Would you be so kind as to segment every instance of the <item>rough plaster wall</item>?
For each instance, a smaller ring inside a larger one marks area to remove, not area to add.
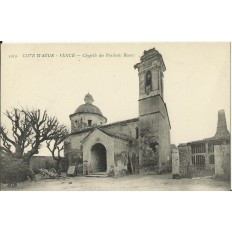
[[[173,175],[178,174],[180,174],[180,165],[179,154],[179,150],[177,149],[173,149],[171,150],[172,156],[172,173]]]
[[[151,135],[156,137],[157,138],[157,142],[159,142],[159,113],[153,113],[155,114],[151,114],[145,115],[141,117],[140,116],[139,127],[140,131],[144,130],[145,129],[149,129],[151,133]]]
[[[161,166],[162,162],[166,163],[167,161],[167,157],[169,157],[171,153],[170,146],[170,127],[167,112],[164,103],[159,95],[155,97],[150,98],[140,101],[140,113],[144,116],[140,116],[139,120],[140,130],[147,128],[149,128],[152,133],[152,135],[156,137],[156,140],[159,144],[159,163]],[[147,114],[148,115],[143,115],[143,114]],[[154,112],[156,113],[151,113]]]
[[[115,139],[114,142],[114,155],[119,154],[123,152],[125,155],[125,152],[128,156],[129,150],[129,144],[127,142],[123,142],[122,140]],[[128,160],[126,164],[122,163],[124,162],[118,161],[115,166],[115,170],[119,171],[124,169],[127,170],[127,166]]]
[[[215,162],[215,175],[224,179],[230,179],[230,168],[231,170],[230,164],[231,166],[230,159],[230,145],[216,145],[214,146]]]
[[[87,136],[89,132],[82,132],[84,133],[80,133],[69,136],[65,141],[65,143],[70,143],[66,145],[64,151],[64,155],[68,163],[68,166],[72,166],[72,165],[76,166],[77,169],[79,169],[83,162],[83,154],[82,145],[81,141]]]
[[[181,165],[185,166],[192,161],[190,161],[190,156],[188,154],[188,150],[187,145],[185,146],[178,146],[180,159],[180,165],[183,166]]]
[[[124,151],[129,152],[129,146],[128,142],[118,139],[114,139],[114,152],[116,153],[120,153],[118,152]]]
[[[163,116],[161,115],[159,115],[160,120],[159,121],[159,127],[160,125],[159,132],[159,137],[160,135],[159,144],[159,163],[162,164],[162,162],[166,163],[168,158],[169,157],[171,153],[170,146],[170,130],[169,123],[167,118],[163,118]]]
[[[80,129],[75,127],[74,128],[75,122],[76,121],[78,121],[80,123],[82,117],[82,121],[84,125],[85,123],[85,126],[81,128],[85,128],[88,127],[88,120],[92,120],[92,124],[90,125],[94,126],[99,125],[104,125],[106,123],[106,119],[103,117],[97,114],[90,114],[86,113],[84,114],[78,114],[71,116],[71,122],[72,132],[77,131]]]
[[[136,138],[136,127],[138,127],[138,121],[135,122],[123,123],[115,125],[103,127],[112,132],[118,133],[125,134],[133,138]]]
[[[76,134],[74,134],[70,136],[65,140],[68,142],[70,142],[70,148],[73,149],[80,149],[82,144],[81,141],[91,132],[89,131],[85,132]]]
[[[140,100],[139,101],[139,114],[140,116],[153,113],[159,111],[159,103],[160,99],[159,98],[161,97],[157,96],[153,96],[155,97],[150,97]]]

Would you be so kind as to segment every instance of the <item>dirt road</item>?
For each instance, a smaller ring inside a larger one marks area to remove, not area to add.
[[[40,180],[31,182],[27,181],[19,184],[14,188],[7,187],[6,185],[1,185],[1,190],[6,191],[48,191],[114,191],[119,191],[117,190],[126,191],[130,190],[135,191],[165,191],[169,190],[176,191],[184,191],[188,190],[193,191],[205,191],[209,190],[214,191],[226,191],[230,190],[230,183],[211,179],[185,179],[175,180],[171,178],[171,175],[132,175],[124,177],[114,178],[82,177],[73,177],[66,179],[59,179],[61,180],[54,179]]]

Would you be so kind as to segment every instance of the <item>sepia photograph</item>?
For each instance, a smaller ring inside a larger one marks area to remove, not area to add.
[[[0,136],[1,140],[0,151],[1,165],[0,169],[1,191],[231,191],[230,121],[230,43],[222,42],[178,42],[151,42],[143,43],[1,43],[1,119]]]

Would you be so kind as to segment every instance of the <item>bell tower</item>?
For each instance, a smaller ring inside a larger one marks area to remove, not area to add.
[[[150,165],[155,166],[159,165],[160,166],[164,163],[166,163],[170,154],[170,123],[169,119],[166,105],[164,101],[163,73],[166,69],[162,56],[154,47],[151,50],[145,51],[140,59],[140,63],[134,64],[134,68],[138,70],[139,82],[139,120],[140,142],[141,144],[141,136],[142,140],[147,139],[149,144],[148,151],[150,148],[150,153],[154,152],[153,153],[154,159],[150,159],[150,157],[146,157],[145,151],[140,151],[140,166],[148,166]]]

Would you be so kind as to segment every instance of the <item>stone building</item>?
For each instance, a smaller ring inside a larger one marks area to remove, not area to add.
[[[214,174],[215,168],[215,147],[218,145],[228,145],[230,148],[230,134],[227,128],[227,126],[225,114],[224,110],[219,110],[218,112],[218,116],[217,129],[215,135],[212,137],[194,141],[189,142],[185,144],[179,144],[178,146],[180,153],[180,161],[181,165],[185,166],[185,164],[190,165],[198,169],[211,171],[211,174]]]
[[[75,165],[85,175],[102,172],[109,173],[113,170],[116,173],[125,172],[137,173],[143,170],[151,169],[165,164],[170,156],[170,123],[166,105],[164,101],[163,78],[163,73],[166,69],[162,56],[158,51],[153,48],[144,52],[139,62],[133,67],[138,70],[139,82],[139,114],[137,118],[130,119],[109,124],[107,124],[107,119],[98,107],[93,104],[94,100],[92,96],[88,93],[84,99],[85,103],[79,106],[74,113],[70,115],[71,127],[71,133],[65,142],[65,157],[67,158],[69,165]]]

